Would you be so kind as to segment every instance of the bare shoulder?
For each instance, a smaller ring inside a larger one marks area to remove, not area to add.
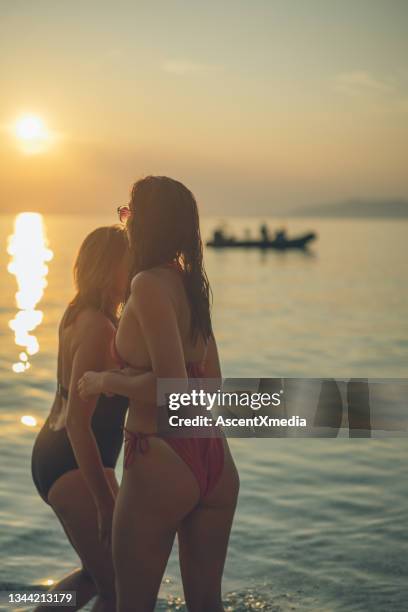
[[[115,327],[111,321],[102,312],[87,308],[82,311],[78,316],[77,321],[77,330],[78,342],[81,344],[91,344],[95,346],[99,346],[109,343],[113,338],[115,331]]]
[[[141,290],[154,290],[162,285],[162,281],[159,275],[157,274],[155,269],[150,270],[145,270],[138,273],[134,276],[131,282],[131,293]]]
[[[163,300],[168,294],[165,284],[159,274],[158,275],[154,269],[140,272],[134,276],[131,282],[131,298],[136,306],[136,304],[142,305],[150,303],[151,304],[155,303],[158,299]]]

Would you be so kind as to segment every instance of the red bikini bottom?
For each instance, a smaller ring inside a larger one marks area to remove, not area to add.
[[[145,454],[150,448],[149,437],[159,437],[165,441],[189,467],[193,473],[197,481],[200,491],[200,499],[204,499],[213,489],[217,483],[221,475],[224,464],[224,446],[222,437],[211,437],[183,438],[163,437],[158,434],[153,433],[131,432],[125,428],[125,456],[124,465],[126,469],[131,465],[137,453]]]

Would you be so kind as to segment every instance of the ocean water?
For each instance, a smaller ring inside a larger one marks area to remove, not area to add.
[[[408,593],[408,481],[407,472],[408,446],[406,438],[359,440],[342,436],[337,439],[233,439],[230,444],[241,476],[241,491],[225,570],[224,597],[227,610],[388,611],[407,610]],[[408,290],[408,221],[295,219],[287,223],[289,234],[314,229],[319,236],[309,253],[214,252],[206,249],[205,260],[214,295],[214,322],[224,373],[229,376],[358,377],[407,378],[408,348]],[[59,318],[72,293],[71,264],[79,243],[91,228],[113,221],[107,218],[44,216],[40,225],[37,218],[0,217],[0,589],[19,589],[57,579],[76,566],[77,560],[54,516],[38,496],[30,479],[30,451],[38,428],[48,413],[55,389],[56,331]],[[161,589],[158,610],[183,610],[181,584],[174,550]],[[248,227],[255,233],[258,219],[230,219],[229,230],[239,233]],[[203,235],[207,238],[216,220],[203,219]],[[37,425],[30,427],[30,419],[20,422],[23,416],[36,418]],[[21,288],[16,305],[17,281]],[[14,235],[8,249],[7,238]]]

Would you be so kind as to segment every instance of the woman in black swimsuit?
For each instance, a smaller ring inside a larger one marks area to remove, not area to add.
[[[99,396],[84,401],[78,396],[77,383],[86,370],[103,370],[117,366],[112,351],[112,342],[116,328],[118,312],[126,294],[128,244],[126,234],[119,226],[97,228],[87,237],[81,246],[74,269],[77,293],[63,315],[59,329],[57,391],[50,414],[35,441],[32,457],[32,475],[39,494],[53,509],[82,562],[82,567],[54,585],[53,590],[72,590],[77,592],[76,610],[80,608],[95,595],[99,595],[93,610],[108,612],[115,609],[114,577],[110,547],[111,522],[118,485],[113,471],[122,445],[123,427],[128,400],[120,396]]]

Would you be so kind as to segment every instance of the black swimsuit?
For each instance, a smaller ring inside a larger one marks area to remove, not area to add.
[[[51,487],[57,479],[67,472],[78,468],[74,453],[65,428],[55,431],[49,427],[50,416],[48,417],[35,441],[32,454],[32,478],[40,495],[48,504],[48,494]],[[121,450],[123,439],[123,428],[129,399],[118,395],[111,397],[100,394],[92,419],[92,428],[101,457],[103,466],[107,468],[114,468]],[[58,383],[57,393],[66,398],[68,397],[68,391]]]

